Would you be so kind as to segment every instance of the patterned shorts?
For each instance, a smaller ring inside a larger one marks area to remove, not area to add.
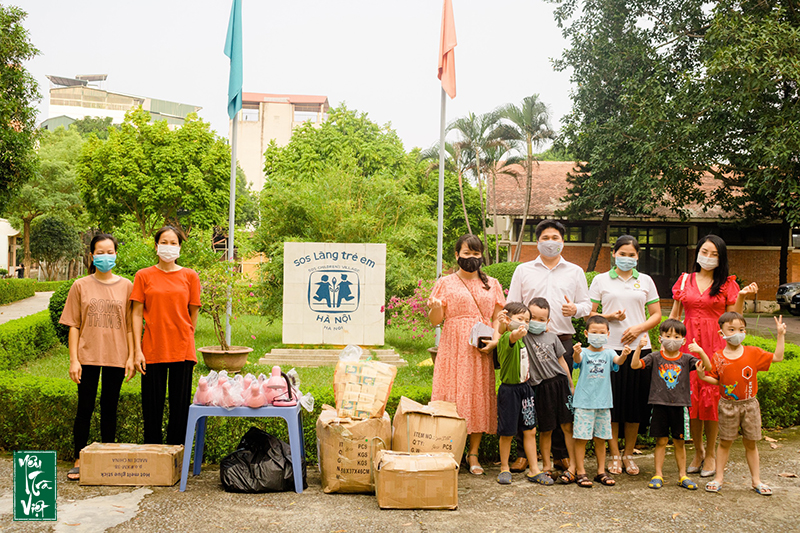
[[[590,440],[594,437],[607,440],[612,439],[611,420],[611,414],[610,409],[587,409],[575,408],[574,412],[573,435],[573,439]]]
[[[519,429],[526,431],[536,428],[536,416],[533,389],[526,383],[519,384],[501,384],[497,392],[498,415],[498,436],[515,436]]]
[[[733,401],[721,398],[719,402],[719,436],[720,440],[727,440],[731,441],[737,439],[740,427],[743,438],[756,441],[761,440],[762,436],[761,425],[762,421],[758,399],[754,397],[746,400],[737,401]]]

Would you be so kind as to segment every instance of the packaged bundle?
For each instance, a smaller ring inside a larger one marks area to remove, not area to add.
[[[349,346],[344,350],[336,367],[334,377],[334,393],[338,417],[359,419],[372,418],[382,418],[385,408],[397,371],[395,366],[375,361],[361,361],[355,358],[357,353]]]

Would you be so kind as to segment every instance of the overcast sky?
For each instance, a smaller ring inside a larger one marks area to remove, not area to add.
[[[345,102],[349,108],[368,113],[371,119],[383,125],[390,122],[408,148],[429,146],[438,141],[440,87],[436,74],[442,2],[438,0],[293,0],[289,1],[243,0],[244,92],[326,94],[332,106]],[[41,54],[26,65],[42,87],[39,121],[48,117],[49,74],[71,77],[80,74],[108,74],[108,90],[202,106],[200,114],[220,134],[227,135],[228,60],[223,51],[231,0],[139,0],[130,3],[111,0],[11,0],[30,13],[25,24]],[[551,107],[553,127],[560,127],[560,118],[570,110],[568,73],[553,71],[550,59],[560,56],[565,43],[552,17],[552,5],[540,0],[453,0],[458,43],[456,50],[457,97],[446,105],[448,121],[470,112],[481,113],[507,103],[520,103],[523,97],[535,93]]]

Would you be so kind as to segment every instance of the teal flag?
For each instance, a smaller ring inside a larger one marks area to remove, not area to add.
[[[231,11],[224,52],[230,59],[230,69],[228,93],[228,115],[232,120],[242,107],[243,66],[242,59],[242,27],[241,0],[233,0]]]

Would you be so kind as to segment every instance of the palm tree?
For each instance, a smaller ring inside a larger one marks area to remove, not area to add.
[[[470,151],[475,159],[472,168],[477,180],[481,205],[481,219],[484,243],[488,244],[486,229],[486,212],[484,202],[484,186],[482,156],[488,146],[495,141],[489,140],[489,134],[495,127],[499,118],[495,111],[480,115],[470,112],[466,117],[458,118],[448,125],[447,131],[456,131],[460,133],[462,147]],[[487,254],[488,263],[491,263],[491,256]]]
[[[496,111],[500,117],[506,121],[494,131],[492,136],[501,139],[518,142],[518,148],[524,158],[524,165],[527,177],[522,223],[513,260],[519,261],[522,243],[530,207],[530,200],[532,192],[532,180],[533,166],[535,162],[534,150],[538,150],[545,140],[554,138],[555,133],[550,126],[548,105],[539,100],[538,93],[524,98],[520,107],[510,103]]]
[[[513,169],[512,165],[519,163],[519,158],[515,156],[510,156],[509,152],[515,148],[515,141],[508,142],[501,140],[497,140],[488,143],[484,151],[484,166],[488,175],[491,177],[491,196],[493,204],[492,208],[493,214],[493,224],[495,232],[495,262],[499,262],[499,243],[500,239],[497,236],[498,232],[496,183],[498,175],[505,175],[514,177],[516,179],[517,172]],[[486,211],[488,214],[489,208],[489,196],[487,193],[486,202]],[[494,137],[490,133],[490,138]]]
[[[446,159],[445,168],[453,171],[457,174],[461,203],[468,232],[472,233],[470,222],[467,211],[464,194],[463,183],[463,179],[464,173],[472,166],[473,157],[470,150],[465,148],[461,142],[451,143],[445,142]],[[421,152],[418,157],[418,161],[429,160],[431,161],[425,173],[430,173],[433,169],[438,169],[439,163],[439,145],[437,144]]]

